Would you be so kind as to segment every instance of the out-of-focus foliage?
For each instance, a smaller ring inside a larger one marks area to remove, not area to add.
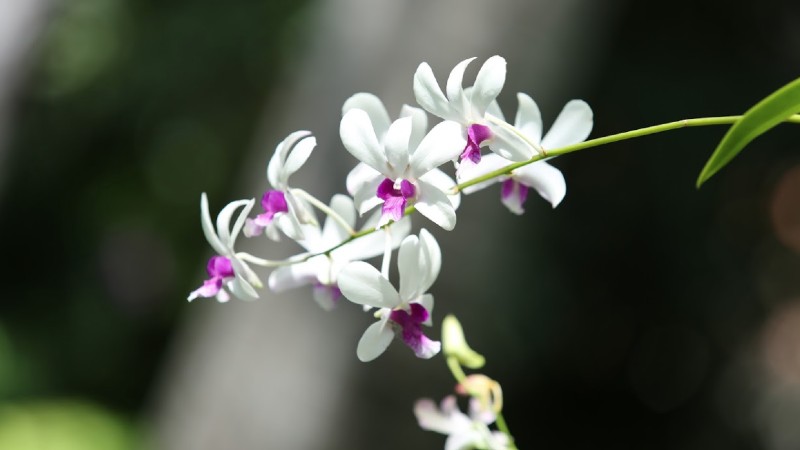
[[[19,450],[132,450],[138,448],[138,439],[130,424],[125,420],[95,405],[76,401],[50,401],[24,404],[0,404],[0,448]]]

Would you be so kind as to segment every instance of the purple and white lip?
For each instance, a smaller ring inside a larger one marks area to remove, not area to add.
[[[398,221],[402,218],[409,199],[413,199],[416,194],[416,189],[413,183],[404,179],[400,179],[393,181],[386,177],[379,185],[376,192],[377,197],[384,201],[382,208],[382,215],[378,226],[386,225],[390,221]]]

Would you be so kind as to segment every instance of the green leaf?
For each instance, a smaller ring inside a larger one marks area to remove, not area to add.
[[[697,181],[698,188],[713,175],[732,160],[749,143],[754,139],[795,114],[800,112],[800,77],[772,94],[751,108],[735,123],[731,127],[705,165]]]

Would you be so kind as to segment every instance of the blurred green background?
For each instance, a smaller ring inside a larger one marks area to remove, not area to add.
[[[281,75],[297,64],[308,47],[307,18],[314,1],[181,1],[65,0],[52,5],[14,100],[0,187],[0,231],[5,283],[0,302],[0,449],[130,449],[146,441],[147,406],[174,331],[189,308],[184,297],[199,284],[209,251],[198,225],[198,193],[205,191],[220,203],[243,195],[237,176],[262,122],[265,104],[283,88]],[[473,346],[489,358],[486,373],[504,384],[508,422],[522,449],[800,449],[793,423],[800,423],[800,395],[800,138],[798,127],[782,126],[760,139],[698,192],[693,182],[725,129],[693,129],[623,143],[556,159],[569,184],[567,200],[554,211],[532,194],[525,217],[505,217],[499,231],[516,237],[491,259],[453,266],[462,256],[445,254],[444,271],[459,272],[458,303],[437,303],[437,317],[451,311],[460,316]],[[770,0],[738,3],[711,1],[684,3],[616,2],[608,44],[592,58],[592,72],[562,98],[540,104],[547,127],[567,98],[584,98],[595,111],[594,137],[682,118],[740,113],[772,91],[800,75],[800,7],[797,2]],[[403,448],[406,431],[393,442],[374,444],[392,423],[378,404],[386,382],[366,380],[369,366],[358,366],[366,396],[377,395],[351,425],[351,448]],[[416,396],[450,393],[445,373],[431,386],[404,394],[398,402],[384,404],[407,430],[416,427],[409,407]],[[509,85],[533,95],[547,87],[517,76],[509,65]],[[478,206],[465,199],[464,214],[506,214],[499,202]],[[420,430],[408,438],[424,448],[441,448],[442,438]],[[513,111],[513,90],[500,98]],[[251,172],[262,173],[268,153]],[[433,68],[441,80],[448,67]],[[396,343],[389,353],[406,351]]]

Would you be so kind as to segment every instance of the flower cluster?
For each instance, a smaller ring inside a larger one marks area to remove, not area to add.
[[[517,94],[518,104],[514,123],[507,122],[496,100],[505,83],[506,61],[495,55],[482,64],[472,86],[463,87],[464,73],[474,58],[462,61],[451,70],[443,92],[429,65],[422,62],[413,77],[413,90],[419,107],[404,105],[394,121],[379,98],[369,93],[356,93],[344,103],[339,129],[342,146],[357,160],[345,183],[347,194],[335,194],[327,205],[304,190],[290,185],[289,178],[306,163],[318,143],[309,131],[296,131],[279,143],[266,168],[267,188],[260,197],[262,212],[250,217],[256,199],[234,201],[222,208],[213,224],[206,195],[201,195],[201,224],[207,240],[216,253],[207,264],[209,278],[187,298],[214,297],[224,303],[231,294],[244,300],[257,299],[263,283],[250,265],[273,268],[266,283],[274,293],[310,284],[313,288],[313,297],[324,310],[332,310],[343,298],[372,312],[376,321],[366,329],[357,346],[357,357],[370,362],[384,352],[397,336],[420,358],[430,358],[439,353],[443,345],[424,334],[422,325],[432,325],[433,296],[428,292],[440,272],[442,257],[437,240],[425,228],[413,235],[409,212],[416,211],[444,230],[454,230],[461,193],[469,194],[501,181],[501,201],[512,212],[520,215],[531,187],[555,208],[565,196],[566,186],[562,173],[548,162],[547,151],[586,140],[592,128],[592,111],[584,101],[569,101],[544,137],[541,115],[535,102],[527,94]],[[458,410],[453,397],[447,397],[438,411],[430,401],[422,401],[414,408],[423,427],[449,434],[447,448],[507,448],[509,440],[502,433],[490,432],[487,426],[494,421],[494,412],[476,409],[468,416]],[[288,236],[304,250],[285,260],[268,260],[234,249],[239,233],[250,239],[263,234],[273,241]],[[389,280],[390,261],[397,249],[398,288]],[[429,128],[428,114],[442,120]],[[366,261],[381,258],[380,269]],[[314,208],[325,216],[322,227]],[[454,177],[447,173],[447,167],[455,167]],[[514,170],[502,170],[514,162]],[[358,216],[366,216],[358,227]]]

